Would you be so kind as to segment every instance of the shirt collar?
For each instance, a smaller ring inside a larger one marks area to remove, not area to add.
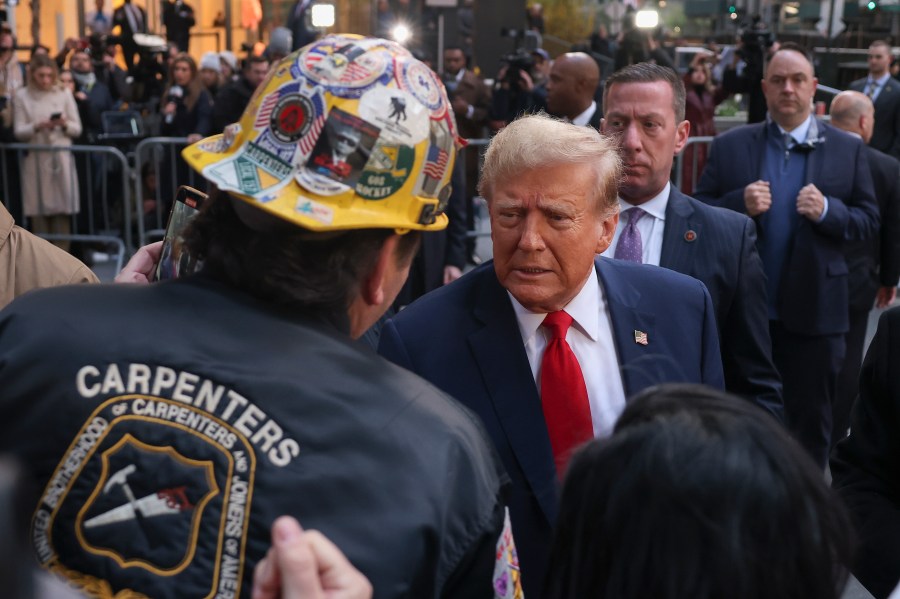
[[[574,320],[573,325],[593,341],[597,341],[599,336],[600,288],[596,270],[592,265],[590,272],[581,289],[575,297],[563,308]],[[527,343],[536,333],[540,327],[546,315],[545,313],[535,313],[528,310],[523,306],[507,291],[517,319],[523,343]]]
[[[786,133],[790,135],[796,144],[802,144],[806,142],[810,132],[810,128],[814,119],[812,115],[809,115],[807,119],[792,131],[788,132],[776,123],[779,131],[783,136]],[[818,127],[815,133],[818,134]]]
[[[672,184],[668,181],[661,192],[648,201],[638,205],[631,204],[620,197],[618,200],[620,209],[620,213],[633,207],[638,207],[657,219],[665,222],[665,214]]]
[[[874,81],[879,89],[884,86],[890,77],[890,71],[888,71],[877,79],[873,79],[870,74],[868,78],[867,85]]]
[[[458,72],[455,77],[456,82],[461,82],[465,74],[465,68],[461,68]]]
[[[589,124],[590,120],[597,108],[596,101],[592,101],[589,107],[583,112],[570,121],[575,125],[580,126],[585,126]]]

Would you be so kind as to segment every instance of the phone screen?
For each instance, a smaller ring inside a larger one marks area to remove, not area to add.
[[[196,215],[202,207],[207,198],[206,194],[188,186],[181,186],[178,190],[169,217],[159,262],[156,269],[156,280],[172,279],[186,276],[196,271],[201,265],[199,261],[187,251],[183,244],[183,234],[188,224]]]
[[[50,116],[50,120],[57,120],[61,118],[62,117],[62,113],[60,112],[55,112],[57,113],[52,113]]]

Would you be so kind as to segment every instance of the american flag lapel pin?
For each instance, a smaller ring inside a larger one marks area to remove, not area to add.
[[[634,330],[634,342],[637,344],[644,345],[644,346],[648,345],[648,337],[646,332],[638,330]]]

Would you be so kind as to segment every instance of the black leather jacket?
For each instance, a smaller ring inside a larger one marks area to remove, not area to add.
[[[128,589],[150,597],[250,597],[252,569],[268,548],[270,523],[281,514],[294,514],[305,527],[322,530],[372,582],[376,597],[491,597],[495,545],[504,523],[497,461],[480,424],[470,412],[420,378],[384,360],[328,323],[299,319],[201,276],[147,286],[80,286],[39,291],[13,303],[0,316],[0,397],[2,450],[18,455],[37,479],[42,490],[32,524],[32,542],[40,562],[95,596],[107,596]]]

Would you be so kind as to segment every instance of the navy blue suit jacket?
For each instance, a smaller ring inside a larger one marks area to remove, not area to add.
[[[416,373],[462,402],[481,417],[513,483],[508,503],[527,596],[540,596],[557,511],[558,479],[541,403],[509,296],[496,277],[492,263],[487,263],[452,284],[426,295],[387,322],[381,334],[379,350],[385,357]],[[697,382],[723,388],[724,384],[713,305],[702,282],[665,269],[599,258],[595,266],[607,300],[626,397],[661,382]],[[635,343],[635,331],[647,333],[647,346]]]
[[[715,310],[719,334],[726,390],[753,401],[783,421],[783,407],[781,379],[772,360],[765,275],[756,246],[756,230],[752,219],[732,211],[710,206],[683,194],[673,186],[667,203],[660,266],[691,276],[703,282],[709,291]]]
[[[875,115],[875,126],[869,145],[878,150],[900,159],[900,82],[891,76],[887,81],[874,102]],[[849,89],[865,93],[868,77],[863,77],[850,83]]]
[[[781,321],[786,329],[795,333],[811,335],[844,334],[848,329],[848,268],[843,253],[844,241],[866,239],[877,234],[879,221],[878,206],[874,199],[871,175],[862,140],[819,121],[821,140],[809,154],[804,183],[813,183],[828,199],[828,211],[822,223],[815,223],[804,217],[799,218],[790,255],[786,261],[777,304]],[[743,195],[745,186],[762,178],[768,127],[764,122],[736,128],[716,137],[712,144],[705,169],[694,195],[701,201],[746,213]],[[765,236],[768,212],[755,217],[759,238]]]

